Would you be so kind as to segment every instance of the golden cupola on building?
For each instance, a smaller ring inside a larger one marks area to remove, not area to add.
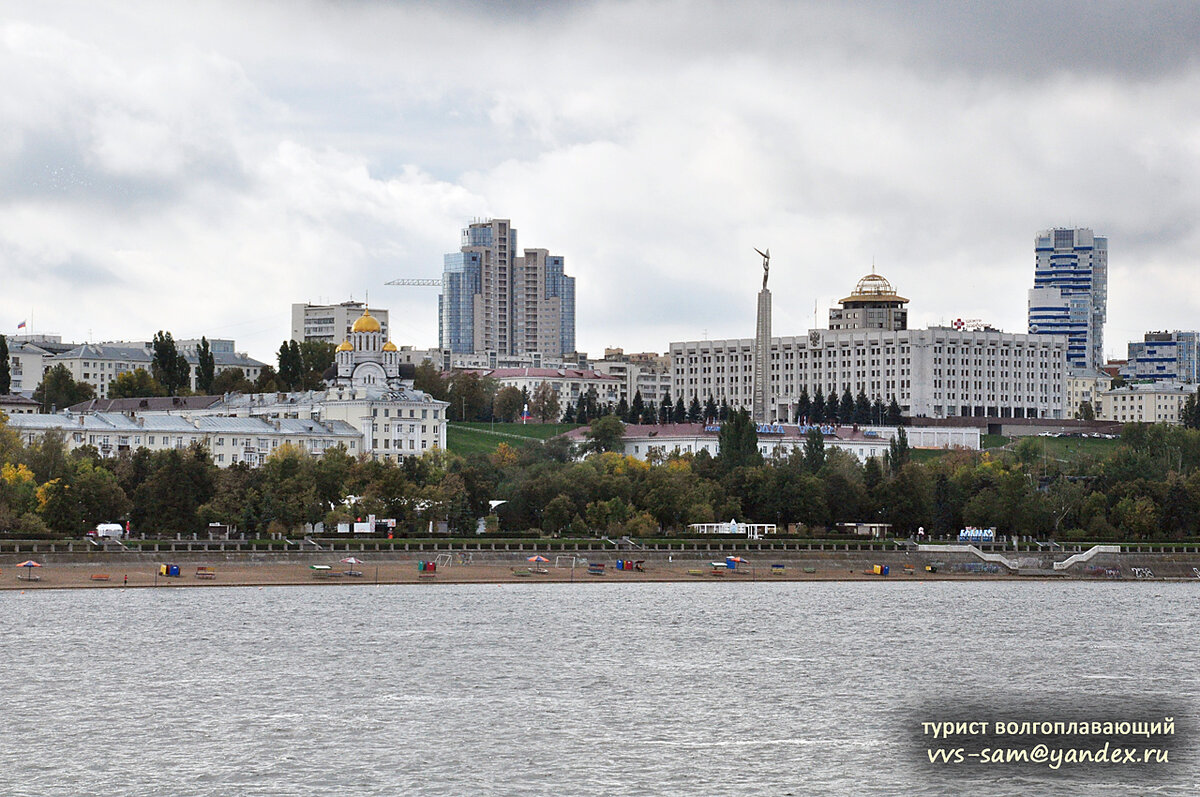
[[[371,316],[369,310],[364,308],[363,314],[354,323],[352,327],[352,332],[356,333],[381,332],[381,326],[379,322],[375,317]]]
[[[397,347],[388,340],[380,322],[364,308],[363,314],[352,325],[349,339],[337,347],[335,354],[336,382],[342,385],[360,385],[397,386],[400,380],[400,355]]]
[[[840,307],[829,310],[829,330],[852,329],[878,329],[894,331],[907,329],[907,298],[899,296],[888,280],[871,269],[871,273],[860,279],[852,293],[839,301]]]

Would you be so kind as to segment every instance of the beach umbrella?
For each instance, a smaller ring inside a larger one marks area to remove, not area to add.
[[[739,556],[731,556],[727,557],[727,561],[732,561],[739,564],[744,563],[748,561],[743,558]]]
[[[351,556],[339,560],[343,563],[351,566],[351,570],[347,572],[353,572],[353,565],[363,564],[365,562],[355,557]]]
[[[547,563],[550,561],[546,557],[539,555],[535,555],[527,558],[527,562],[542,563]]]
[[[32,568],[37,567],[42,567],[42,565],[33,560],[27,560],[19,564],[18,567],[25,567],[27,570],[27,575],[24,580],[32,580]]]

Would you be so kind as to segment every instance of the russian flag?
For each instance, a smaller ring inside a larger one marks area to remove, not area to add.
[[[17,329],[22,329],[26,327],[26,321],[22,321],[17,325]]]
[[[524,421],[532,419],[529,410],[529,406],[526,402],[523,409],[521,418],[523,422]]]

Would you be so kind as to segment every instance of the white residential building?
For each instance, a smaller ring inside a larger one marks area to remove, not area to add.
[[[132,413],[110,412],[81,414],[64,412],[55,414],[21,415],[10,418],[8,426],[16,431],[24,443],[31,444],[50,431],[62,432],[68,451],[91,445],[106,458],[143,448],[152,451],[183,449],[195,444],[206,447],[219,467],[226,467],[241,462],[257,466],[282,445],[289,444],[319,457],[328,449],[343,446],[353,457],[361,451],[362,435],[357,429],[342,421],[319,422],[309,419],[279,419],[222,417],[218,416],[193,418],[167,413]]]
[[[189,412],[192,417],[229,416],[284,420],[292,419],[347,423],[360,433],[362,440],[359,450],[376,459],[397,461],[405,457],[419,455],[431,449],[446,447],[446,402],[434,399],[424,392],[407,387],[392,388],[376,385],[333,387],[327,390],[296,393],[232,395],[206,408]]]
[[[320,305],[297,303],[292,305],[291,334],[290,339],[298,342],[317,341],[338,344],[350,338],[353,325],[366,311],[377,320],[385,340],[388,338],[388,310],[373,308],[367,309],[366,303],[352,300],[340,304]]]
[[[10,392],[32,393],[42,381],[47,362],[53,353],[35,343],[9,339],[7,343],[9,352],[10,380]]]
[[[1111,386],[1112,378],[1103,372],[1087,370],[1069,370],[1065,380],[1065,394],[1066,398],[1065,411],[1068,417],[1073,417],[1080,412],[1081,405],[1086,402],[1090,403],[1094,413],[1098,416],[1097,403],[1099,394]]]
[[[807,426],[788,424],[758,424],[758,448],[763,457],[788,456],[796,449],[802,450],[809,430],[815,428],[822,431],[825,447],[845,450],[863,462],[872,457],[882,457],[889,449],[890,442],[898,435],[897,427]],[[683,424],[626,425],[623,437],[624,453],[641,461],[673,454],[695,454],[703,450],[715,458],[719,453],[720,423],[687,423]],[[905,427],[909,447],[938,449],[957,448],[980,450],[981,432],[978,427]],[[576,443],[585,443],[587,428],[571,430],[566,437]]]
[[[1195,383],[1187,384],[1175,382],[1148,382],[1122,386],[1101,391],[1098,397],[1095,416],[1099,420],[1122,422],[1165,423],[1180,424],[1182,410],[1189,396],[1195,395],[1198,387]]]
[[[631,403],[639,391],[645,405],[658,405],[664,396],[671,391],[672,379],[669,357],[650,353],[625,355],[621,349],[607,349],[603,360],[596,361],[593,365],[594,371],[619,378],[623,381],[620,397]]]
[[[107,397],[110,385],[120,375],[140,368],[151,373],[153,361],[153,344],[149,342],[118,341],[109,343],[83,344],[44,360],[43,365],[47,368],[60,364],[66,366],[75,380],[91,384],[98,397]],[[213,350],[214,375],[238,367],[248,380],[256,380],[265,364],[250,357],[246,354],[232,351],[232,341],[227,341],[230,345],[228,349]],[[195,347],[180,348],[177,344],[177,350],[188,362],[190,367],[189,386],[191,390],[197,390],[198,355]]]

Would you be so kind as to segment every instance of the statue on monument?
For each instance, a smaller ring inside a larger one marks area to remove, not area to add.
[[[763,259],[763,290],[767,289],[767,284],[769,273],[769,265],[770,257],[769,248],[764,252],[756,248],[754,249]]]

